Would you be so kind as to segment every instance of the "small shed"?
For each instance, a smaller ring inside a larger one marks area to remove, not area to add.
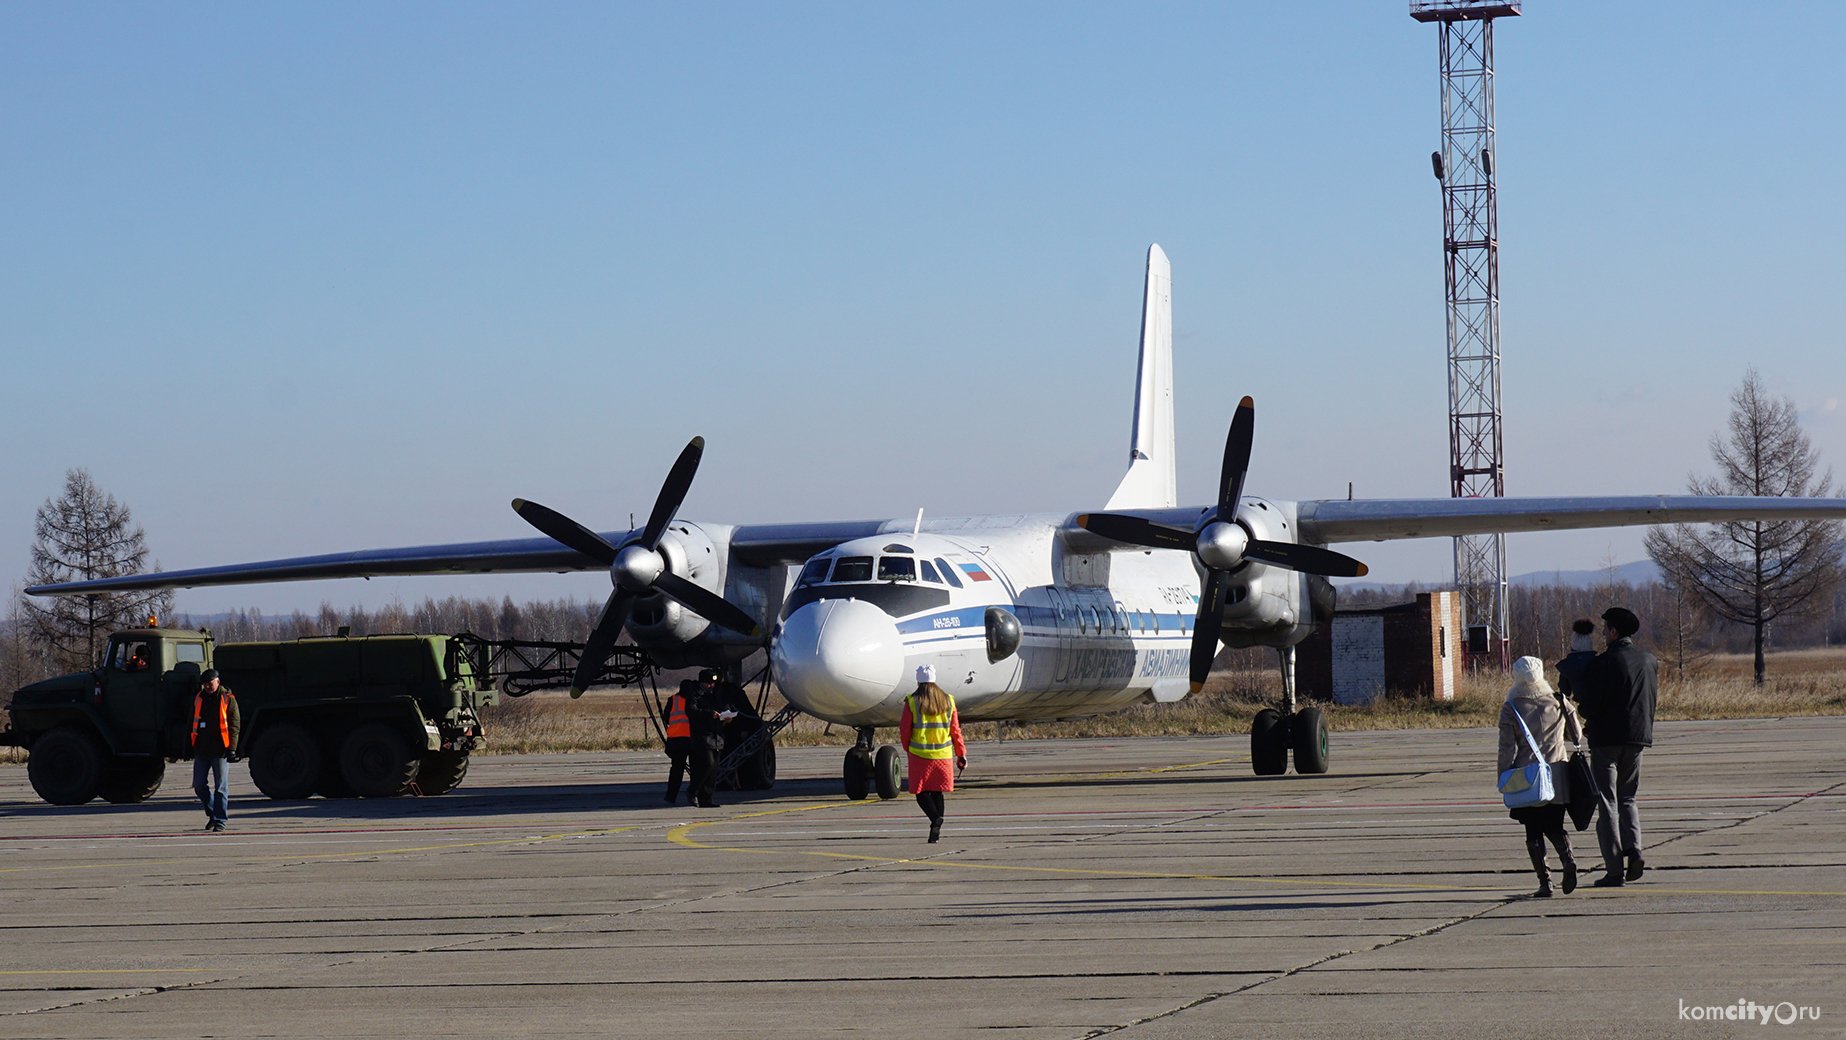
[[[1418,593],[1414,602],[1394,606],[1336,611],[1333,620],[1297,647],[1297,678],[1302,694],[1345,704],[1365,704],[1384,694],[1442,700],[1452,699],[1458,686],[1464,653],[1460,594],[1454,591]]]

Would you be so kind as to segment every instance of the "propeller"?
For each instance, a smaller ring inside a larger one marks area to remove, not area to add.
[[[596,624],[586,640],[569,692],[576,699],[599,676],[638,598],[653,591],[666,595],[707,620],[759,640],[763,634],[760,625],[742,610],[711,591],[667,570],[666,560],[657,549],[671,519],[682,504],[702,457],[704,438],[695,436],[680,454],[667,475],[641,535],[617,547],[598,534],[556,511],[530,500],[514,499],[511,506],[522,519],[553,540],[611,569],[615,587]]]
[[[1094,513],[1077,516],[1076,524],[1104,538],[1149,548],[1193,551],[1206,570],[1191,642],[1190,672],[1192,693],[1202,688],[1217,650],[1230,573],[1248,561],[1319,575],[1355,577],[1368,573],[1365,563],[1321,546],[1257,539],[1236,518],[1253,444],[1255,402],[1247,395],[1239,403],[1227,435],[1217,504],[1196,530],[1187,531],[1126,513]]]

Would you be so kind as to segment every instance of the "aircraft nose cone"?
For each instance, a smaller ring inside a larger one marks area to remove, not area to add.
[[[862,601],[834,599],[802,605],[783,622],[773,648],[777,684],[788,698],[805,711],[822,719],[846,723],[889,698],[901,684],[905,657],[894,623],[882,609]]]

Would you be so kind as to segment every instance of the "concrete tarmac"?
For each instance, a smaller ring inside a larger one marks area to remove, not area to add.
[[[926,824],[911,800],[850,802],[839,793],[839,749],[784,749],[774,791],[723,794],[715,811],[662,804],[662,754],[476,757],[466,785],[444,798],[273,803],[259,797],[236,765],[230,830],[207,835],[182,763],[148,804],[59,809],[36,802],[20,765],[0,766],[0,1037],[404,1037],[1123,1037],[1693,1037],[1846,1036],[1846,717],[1664,724],[1644,762],[1641,809],[1649,873],[1624,889],[1594,890],[1595,831],[1573,834],[1586,885],[1571,895],[1537,900],[1519,825],[1507,818],[1493,790],[1494,733],[1483,729],[1336,734],[1329,776],[1251,777],[1246,737],[976,743],[940,845],[925,844]],[[1768,1008],[1769,1026],[1728,1018],[1753,1005]]]

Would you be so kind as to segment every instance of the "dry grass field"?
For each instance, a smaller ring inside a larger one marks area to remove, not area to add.
[[[1658,714],[1661,719],[1703,719],[1846,714],[1846,649],[1777,652],[1769,659],[1767,683],[1759,689],[1752,682],[1748,655],[1704,658],[1696,676],[1663,674]],[[589,751],[657,746],[657,739],[647,722],[641,693],[630,689],[593,691],[575,702],[560,693],[508,698],[487,714],[488,751],[501,753]],[[1265,672],[1218,672],[1201,695],[1176,704],[1139,706],[1110,716],[1005,727],[1004,739],[1096,736],[1214,734],[1246,732],[1255,713],[1281,691],[1279,675]],[[1495,725],[1507,682],[1501,676],[1469,676],[1452,702],[1386,698],[1364,707],[1328,706],[1329,724],[1336,731],[1437,727],[1481,727]],[[778,737],[779,745],[851,745],[852,730],[801,717]],[[966,726],[970,739],[991,739],[1001,735],[999,723]],[[781,706],[781,697],[771,693],[770,712]]]

